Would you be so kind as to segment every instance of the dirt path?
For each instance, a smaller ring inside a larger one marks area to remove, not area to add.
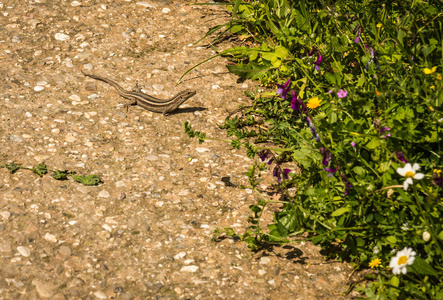
[[[213,142],[200,145],[186,136],[182,128],[183,121],[189,120],[197,130],[204,130],[209,136],[224,137],[226,133],[215,125],[224,121],[228,111],[248,102],[242,91],[252,87],[253,83],[237,84],[237,78],[226,71],[223,59],[216,59],[191,72],[178,87],[174,82],[190,67],[215,53],[209,49],[191,46],[211,27],[228,19],[222,7],[190,6],[187,1],[92,1],[25,0],[19,1],[0,1],[0,145],[1,163],[14,162],[30,166],[45,161],[49,168],[73,170],[80,174],[98,174],[104,183],[95,187],[87,187],[72,181],[57,181],[48,176],[41,178],[26,170],[11,174],[4,169],[0,170],[0,299],[229,299],[341,299],[340,294],[346,290],[351,266],[332,261],[326,262],[316,246],[306,243],[255,253],[249,251],[244,243],[226,239],[216,244],[210,240],[214,228],[228,226],[240,229],[247,224],[248,208],[256,196],[250,191],[225,186],[220,178],[229,176],[234,183],[247,183],[244,175],[251,163],[243,151],[232,150],[228,144]],[[122,107],[125,102],[111,86],[83,77],[81,70],[109,77],[131,90],[138,81],[146,93],[166,98],[185,88],[195,89],[198,93],[176,113],[166,117],[133,106],[128,112]]]

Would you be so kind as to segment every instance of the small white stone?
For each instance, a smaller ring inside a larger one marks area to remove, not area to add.
[[[159,34],[160,39],[161,38],[165,38],[167,36]]]
[[[273,279],[271,280],[270,280],[267,282],[271,285],[275,285],[275,280]]]
[[[106,224],[102,225],[102,227],[103,228],[108,231],[111,232],[112,232],[112,227],[110,225]]]
[[[38,85],[34,87],[34,91],[36,91],[36,92],[44,90],[44,86],[43,86]]]
[[[189,190],[181,190],[178,195],[181,196],[185,196],[189,194],[190,193]]]
[[[115,183],[116,187],[121,188],[122,187],[126,187],[126,183],[123,181],[119,181]]]
[[[78,1],[73,1],[72,3],[71,1],[71,6],[76,7],[76,6],[80,6],[82,4]]]
[[[216,185],[212,183],[208,183],[208,189],[211,189],[212,190],[216,188],[217,186]]]
[[[266,274],[266,271],[262,269],[261,269],[258,271],[259,275],[263,275]]]
[[[170,65],[166,68],[170,71],[174,71],[175,69],[176,68],[172,65]]]
[[[150,155],[145,158],[150,161],[154,161],[158,160],[158,156],[152,155]]]
[[[74,95],[69,96],[68,99],[75,101],[81,101],[81,98],[77,95],[74,94]]]
[[[2,211],[1,213],[0,211],[0,214],[4,220],[7,220],[10,216],[10,212],[6,211]]]
[[[164,89],[164,85],[160,84],[153,84],[152,86],[155,91],[160,92],[158,91],[163,91]]]
[[[77,139],[73,136],[67,136],[65,140],[68,142],[70,142],[70,143],[75,141]]]
[[[221,87],[218,85],[212,85],[212,87],[210,88],[214,89],[218,89]]]
[[[162,13],[168,13],[172,10],[169,8],[163,8],[162,11]]]
[[[26,139],[28,139],[32,137],[32,136],[27,134],[23,134],[22,137]]]
[[[189,260],[185,260],[184,263],[186,265],[188,265],[196,261],[193,259],[187,259]]]
[[[195,149],[197,150],[196,151],[200,153],[206,152],[210,150],[207,148],[199,147]]]
[[[52,243],[56,243],[57,241],[57,239],[55,235],[48,233],[46,233],[44,237],[44,239]]]
[[[155,8],[156,6],[146,2],[137,2],[136,5],[142,6],[146,8]]]
[[[108,298],[105,293],[104,293],[100,291],[96,291],[94,294],[95,297],[99,299],[108,299]]]
[[[110,193],[108,191],[104,190],[101,190],[103,191],[99,192],[98,196],[104,198],[108,198],[110,197]]]
[[[18,246],[20,247],[17,247],[18,252],[23,256],[25,257],[29,257],[31,254],[30,248],[29,250],[28,248],[23,246]]]
[[[187,253],[185,252],[181,252],[179,253],[173,257],[175,258],[173,259],[179,260],[177,259],[181,259],[185,257]]]
[[[86,141],[85,146],[90,147],[94,146],[93,145],[93,143],[91,142],[87,142]]]
[[[206,224],[203,224],[199,227],[204,228],[210,228],[210,226]]]
[[[55,35],[55,39],[57,40],[64,41],[69,40],[70,36],[62,33],[56,33]]]
[[[26,112],[25,114],[28,118],[32,117],[32,114],[30,112]]]
[[[181,272],[196,272],[199,268],[200,267],[196,266],[190,265],[192,266],[185,266],[180,269]]]
[[[271,262],[271,259],[268,257],[261,257],[259,264],[267,264]]]

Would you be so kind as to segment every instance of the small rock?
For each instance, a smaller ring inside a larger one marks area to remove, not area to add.
[[[57,33],[56,32],[55,37],[56,40],[65,41],[70,39],[70,36],[62,33]]]
[[[268,257],[261,257],[259,264],[269,264],[271,261],[272,260]]]
[[[73,136],[68,136],[64,139],[68,142],[70,142],[70,143],[75,141],[77,139]]]
[[[52,288],[47,284],[42,282],[42,281],[35,279],[32,282],[32,283],[36,288],[38,295],[43,298],[48,298],[52,296],[53,292],[52,293]]]
[[[187,253],[185,252],[182,252],[178,253],[178,254],[174,256],[174,260],[175,259],[177,260],[185,257]]]
[[[190,266],[185,266],[180,269],[181,272],[195,272],[200,268],[197,266],[192,265]]]
[[[61,246],[59,249],[59,253],[63,256],[68,257],[70,256],[72,252],[70,248],[71,247],[65,246]]]
[[[16,135],[11,135],[10,138],[11,141],[16,142],[22,142],[23,140],[20,136]]]
[[[197,152],[201,153],[209,151],[209,149],[207,148],[199,147],[195,149]]]
[[[167,8],[163,8],[162,11],[162,13],[170,13],[171,9]]]
[[[11,213],[10,215],[10,212],[6,211],[2,211],[1,213],[0,211],[0,217],[1,215],[3,219],[6,220],[10,217]]]
[[[145,158],[150,161],[154,161],[158,160],[158,156],[152,155],[150,155]]]
[[[102,190],[104,191],[99,192],[98,196],[102,198],[108,198],[110,197],[110,193],[108,191]]]
[[[77,95],[73,94],[75,95],[71,95],[71,96],[67,98],[74,101],[81,101],[81,98]]]
[[[137,2],[136,5],[142,6],[146,8],[155,8],[156,6],[146,2]]]
[[[29,257],[31,254],[31,252],[29,248],[22,246],[18,246],[20,247],[17,247],[18,252],[23,256],[25,257]]]
[[[55,235],[48,233],[46,233],[44,237],[44,239],[48,241],[48,242],[55,243],[57,242],[57,239]]]
[[[71,1],[71,6],[76,7],[77,6],[81,6],[81,3],[78,1],[73,1],[72,3]]]
[[[99,299],[108,299],[108,298],[105,293],[101,292],[102,291],[98,291],[94,293],[95,297]]]

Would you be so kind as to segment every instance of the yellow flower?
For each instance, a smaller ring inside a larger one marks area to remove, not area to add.
[[[379,22],[376,26],[376,27],[381,28],[382,26],[381,22],[380,24]]]
[[[381,263],[381,259],[377,258],[375,259],[373,259],[369,264],[369,265],[371,268],[378,267]]]
[[[318,97],[314,97],[308,100],[308,102],[307,107],[311,109],[314,109],[320,106],[321,106],[321,101]]]
[[[441,81],[442,80],[442,76],[439,72],[436,76],[436,80],[437,80]]]
[[[423,70],[426,75],[427,73],[427,75],[431,74],[435,72],[437,68],[435,65],[434,67],[431,68],[433,69],[426,68]]]

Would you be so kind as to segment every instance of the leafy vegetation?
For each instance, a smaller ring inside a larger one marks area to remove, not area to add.
[[[406,298],[443,299],[443,233],[442,220],[443,142],[443,90],[442,86],[443,50],[443,4],[439,1],[313,1],[261,0],[257,1],[234,1],[227,6],[234,18],[228,23],[214,27],[208,34],[223,30],[237,35],[253,47],[239,46],[218,53],[231,61],[227,68],[240,77],[259,80],[265,85],[276,88],[276,93],[245,92],[253,101],[253,106],[242,110],[241,114],[228,118],[223,126],[233,138],[232,145],[236,147],[245,146],[250,157],[258,157],[247,175],[254,191],[260,180],[260,170],[271,167],[276,178],[276,187],[285,194],[281,209],[274,216],[274,222],[263,228],[259,218],[270,201],[261,196],[256,204],[251,206],[251,224],[242,235],[229,228],[216,231],[215,238],[223,233],[241,238],[254,250],[268,243],[285,243],[301,233],[308,233],[312,242],[326,248],[337,244],[342,251],[335,253],[339,259],[351,259],[357,269],[370,267],[378,270],[378,278],[359,288],[368,298],[387,299]],[[288,160],[297,162],[302,170],[293,173],[283,167]],[[204,133],[194,132],[188,123],[186,129],[202,141],[206,138]],[[288,193],[286,188],[296,186],[295,196]]]
[[[70,175],[75,181],[84,185],[90,186],[97,185],[102,181],[97,175],[85,175],[87,176],[79,175],[74,175],[77,174],[73,171],[65,170],[48,170],[45,163],[41,163],[33,167],[25,167],[14,163],[8,164],[0,165],[0,168],[5,168],[9,170],[11,174],[12,174],[21,169],[31,170],[34,173],[41,177],[42,177],[48,173],[48,171],[52,172],[51,178],[52,177],[57,180],[67,180]]]

